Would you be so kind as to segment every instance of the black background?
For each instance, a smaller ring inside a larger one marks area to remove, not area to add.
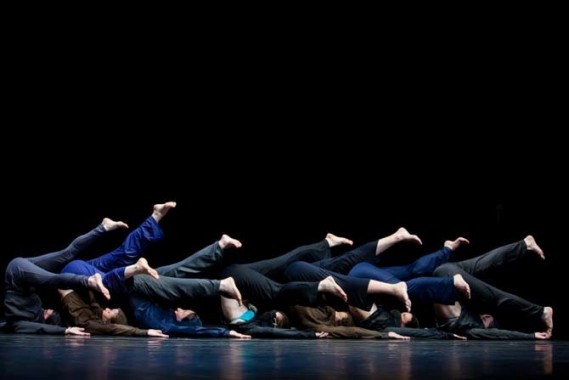
[[[472,35],[456,44],[445,38],[416,35],[399,44],[390,38],[371,41],[343,36],[324,36],[306,44],[287,43],[284,35],[261,45],[258,31],[243,39],[232,34],[205,41],[209,29],[184,41],[133,34],[104,38],[95,33],[75,42],[68,30],[26,35],[21,28],[8,45],[1,158],[3,215],[1,267],[15,256],[33,256],[61,248],[108,216],[135,226],[150,214],[153,204],[175,199],[179,206],[163,222],[167,240],[147,253],[150,263],[157,266],[183,257],[227,233],[245,243],[239,257],[245,261],[276,255],[294,247],[319,240],[328,232],[351,238],[358,244],[382,237],[403,226],[423,239],[424,247],[405,247],[392,253],[389,260],[405,262],[440,246],[445,240],[464,235],[473,243],[455,254],[458,261],[489,249],[533,234],[547,255],[547,261],[529,260],[497,280],[505,288],[538,303],[555,307],[556,338],[566,338],[566,230],[567,226],[566,145],[560,126],[567,124],[560,96],[558,49],[548,49],[542,40],[507,33],[487,39]],[[106,238],[102,249],[118,244],[125,235],[121,231]]]
[[[4,182],[4,222],[2,266],[15,256],[31,256],[62,248],[76,236],[94,227],[106,216],[127,222],[133,228],[150,214],[153,204],[175,199],[179,206],[162,222],[168,238],[147,254],[150,263],[156,266],[172,262],[216,240],[224,232],[244,242],[239,259],[246,261],[277,255],[297,246],[319,240],[328,232],[351,238],[359,244],[387,235],[402,225],[423,239],[424,247],[400,246],[387,256],[392,263],[403,263],[439,247],[447,239],[463,236],[471,240],[472,245],[456,252],[456,260],[474,256],[486,250],[533,234],[548,256],[545,262],[532,257],[497,280],[499,285],[538,303],[555,307],[556,337],[565,338],[567,334],[562,322],[566,311],[564,300],[566,206],[562,182],[561,153],[554,147],[537,152],[540,141],[519,135],[502,137],[482,136],[477,140],[452,135],[460,131],[435,133],[389,126],[377,119],[366,133],[355,132],[347,125],[317,129],[307,125],[299,131],[269,127],[262,133],[247,131],[242,127],[199,130],[204,127],[188,118],[185,130],[170,130],[159,125],[146,125],[150,133],[136,131],[120,136],[112,128],[101,125],[90,128],[80,127],[83,137],[49,131],[25,136],[17,154],[7,158]],[[127,232],[111,233],[97,249],[103,250],[119,243]]]

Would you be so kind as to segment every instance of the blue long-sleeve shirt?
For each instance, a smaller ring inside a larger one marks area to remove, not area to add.
[[[204,326],[197,315],[190,319],[185,319],[181,321],[177,321],[173,310],[162,307],[142,297],[134,296],[130,296],[130,303],[134,317],[139,327],[150,329],[159,329],[165,334],[178,336],[193,337],[229,337],[229,329],[221,327],[212,327]]]

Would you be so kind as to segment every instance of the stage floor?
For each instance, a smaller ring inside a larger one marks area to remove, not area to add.
[[[105,379],[124,378],[139,379],[155,378],[218,379],[328,379],[351,378],[396,379],[420,379],[523,378],[527,379],[554,378],[568,379],[569,373],[569,341],[419,341],[307,340],[256,340],[244,341],[231,339],[175,339],[103,337],[78,337],[19,335],[0,334],[0,379],[57,378],[74,379]]]

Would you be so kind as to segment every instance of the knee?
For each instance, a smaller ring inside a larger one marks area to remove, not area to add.
[[[29,261],[21,257],[18,257],[13,259],[9,262],[8,267],[12,267],[21,266],[23,262],[27,261]]]
[[[294,272],[299,271],[307,264],[301,261],[295,261],[287,266],[287,271],[291,271]]]
[[[291,279],[296,274],[309,272],[313,270],[313,265],[303,261],[295,261],[287,266],[284,272],[284,276]]]
[[[294,280],[294,274],[300,272],[301,267],[298,262],[293,262],[286,267],[283,274],[284,278],[290,281]]]
[[[20,272],[22,269],[30,264],[29,260],[26,259],[21,257],[17,257],[10,261],[6,268],[6,274],[10,273],[14,274]]]
[[[368,267],[372,264],[366,263],[359,263],[352,267],[348,274],[349,276],[358,277],[364,277],[370,272]]]
[[[222,278],[231,277],[237,275],[241,272],[243,268],[241,264],[232,264],[227,266],[221,271],[220,275]]]
[[[433,275],[433,276],[438,277],[446,277],[451,276],[455,274],[457,268],[455,264],[451,263],[446,263],[439,266],[434,270]]]

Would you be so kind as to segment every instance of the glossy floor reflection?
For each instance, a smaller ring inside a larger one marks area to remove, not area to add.
[[[504,378],[509,377],[533,379],[546,378],[566,378],[569,374],[569,341],[522,342],[430,341],[399,342],[393,341],[326,340],[302,341],[280,340],[255,340],[247,341],[216,339],[167,339],[41,336],[21,335],[0,335],[0,379],[62,378],[79,379],[147,378],[236,379],[269,378],[287,379],[300,378],[311,380],[337,378],[416,379]]]

